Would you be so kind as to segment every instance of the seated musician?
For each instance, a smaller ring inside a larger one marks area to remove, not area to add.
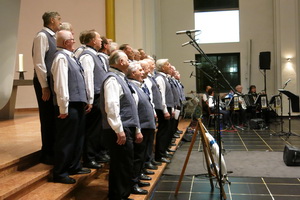
[[[256,100],[258,96],[257,92],[256,91],[256,87],[255,85],[251,85],[248,92],[249,98],[253,98],[251,100],[249,99],[252,104],[250,105],[249,105],[248,109],[247,109],[250,114],[250,118],[253,119],[253,118],[257,118],[257,113],[259,112],[259,108],[257,104],[256,106],[254,103]]]
[[[208,114],[208,99],[209,95],[208,94],[208,90],[212,88],[211,86],[207,85],[205,91],[205,92],[202,97],[202,108],[203,116],[207,116]]]
[[[243,87],[240,85],[238,85],[235,87],[236,93],[234,96],[238,96],[239,108],[238,112],[239,112],[238,122],[241,127],[247,126],[247,115],[246,111],[247,107],[245,101],[243,97],[243,92],[242,94]]]
[[[216,106],[216,100],[214,96],[214,89],[212,88],[208,90],[208,105],[211,112],[212,113],[217,113]],[[220,112],[223,116],[223,124],[225,128],[226,126],[226,129],[230,129],[232,126],[232,124],[230,118],[230,111],[228,110],[222,110],[221,106],[219,106],[219,114]]]

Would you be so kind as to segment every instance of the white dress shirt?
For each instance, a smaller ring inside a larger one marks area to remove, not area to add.
[[[104,91],[105,107],[105,111],[107,115],[107,120],[112,129],[117,133],[124,132],[120,114],[120,100],[124,94],[122,87],[119,83],[115,77],[111,76],[103,83],[104,85]],[[116,73],[125,83],[125,74],[122,72],[113,68],[109,68],[109,71]],[[140,133],[140,129],[136,126],[136,133]]]
[[[93,104],[94,96],[94,68],[95,64],[94,60],[92,56],[88,54],[85,54],[80,57],[79,61],[81,64],[84,70],[84,75],[86,87],[87,94],[88,98],[88,102],[89,104]],[[89,51],[95,55],[97,55],[97,51],[89,47],[86,47],[85,50]]]
[[[161,77],[164,76],[167,80],[167,76],[166,74],[162,72],[157,72],[162,75],[163,76],[157,76],[156,79],[156,81],[159,86],[160,91],[162,96],[162,101],[163,111],[164,113],[168,113],[168,110],[167,109],[165,96],[166,92],[166,85],[163,77]]]
[[[47,78],[47,70],[45,62],[45,57],[46,53],[49,49],[49,44],[48,39],[45,33],[43,32],[39,32],[34,39],[33,44],[33,62],[35,71],[37,75],[37,77],[42,88],[49,87],[48,85]],[[47,31],[49,34],[55,37],[55,31],[54,33],[51,29],[44,27],[43,30]]]
[[[67,57],[63,54],[59,54],[54,58],[51,70],[53,76],[54,84],[54,90],[56,94],[56,97],[57,103],[59,107],[60,114],[68,114],[69,98],[68,76],[68,61]],[[63,53],[64,52],[69,56],[73,59],[72,57],[73,53],[65,49],[63,49]],[[75,60],[74,58],[74,62],[76,62]]]

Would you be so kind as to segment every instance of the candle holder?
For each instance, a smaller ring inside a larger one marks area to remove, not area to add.
[[[26,71],[16,71],[19,72],[19,80],[24,80],[25,79],[24,74]]]

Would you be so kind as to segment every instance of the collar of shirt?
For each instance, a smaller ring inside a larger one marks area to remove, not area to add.
[[[44,30],[48,32],[51,36],[55,37],[55,32],[54,32],[50,29],[46,27],[43,27]]]
[[[75,61],[74,54],[74,53],[66,49],[59,47],[57,47],[57,50],[61,50],[69,56],[69,57],[74,59]]]
[[[132,79],[128,79],[129,81],[130,82],[136,85],[140,88],[141,88],[143,83],[140,82],[136,80]]]
[[[97,51],[93,48],[89,46],[85,46],[87,47],[85,49],[91,52],[96,55],[97,55]]]
[[[125,81],[125,74],[119,70],[115,68],[111,67],[110,66],[109,71],[110,71],[117,74],[119,76]]]
[[[99,52],[99,54],[108,59],[109,59],[109,56],[106,54],[102,52]]]
[[[166,74],[163,72],[158,72],[158,73],[167,78],[167,74]]]

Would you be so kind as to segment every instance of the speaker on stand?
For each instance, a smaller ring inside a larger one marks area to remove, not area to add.
[[[271,58],[271,52],[269,51],[265,51],[267,52],[260,52],[259,57],[259,64],[260,70],[263,70],[264,72],[264,91],[267,96],[266,75],[266,70],[270,70]],[[268,116],[268,109],[262,109],[262,118],[263,118],[266,125],[268,126],[269,117]]]
[[[259,57],[259,64],[260,70],[264,70],[264,89],[265,93],[267,93],[266,88],[266,70],[270,70],[271,58],[271,52],[269,51],[265,52],[260,52]]]

